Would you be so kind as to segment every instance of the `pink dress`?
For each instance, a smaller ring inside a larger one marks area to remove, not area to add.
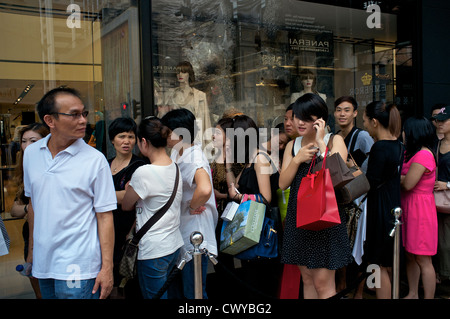
[[[403,245],[407,252],[417,255],[434,255],[437,253],[438,237],[438,228],[437,215],[433,191],[435,181],[436,167],[434,156],[428,150],[421,150],[414,155],[409,161],[404,163],[402,168],[401,175],[405,175],[413,163],[418,163],[426,168],[427,170],[413,189],[409,191],[402,191],[401,195],[402,221],[402,235]]]

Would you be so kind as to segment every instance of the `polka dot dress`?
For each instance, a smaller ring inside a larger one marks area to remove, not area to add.
[[[319,231],[304,230],[296,227],[296,213],[297,193],[302,179],[308,172],[310,163],[302,163],[299,168],[291,186],[285,222],[284,237],[282,249],[281,261],[286,264],[292,264],[305,266],[310,269],[319,268],[326,268],[331,270],[335,270],[343,267],[351,262],[352,258],[349,241],[345,224],[346,216],[342,209],[340,209],[341,224]]]

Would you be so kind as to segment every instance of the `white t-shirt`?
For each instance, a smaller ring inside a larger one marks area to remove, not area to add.
[[[131,178],[130,185],[140,197],[136,205],[136,211],[137,231],[170,199],[174,186],[176,175],[176,169],[175,162],[167,166],[161,166],[152,164],[144,165],[136,169]],[[139,243],[138,259],[143,260],[159,258],[173,253],[183,245],[180,229],[180,206],[182,198],[182,177],[180,172],[179,179],[179,183],[173,203],[163,216],[150,229],[141,239]]]
[[[27,147],[24,156],[24,183],[25,195],[31,198],[34,211],[34,235],[33,266],[32,273],[34,277],[43,279],[50,278],[61,280],[91,279],[96,277],[101,267],[101,249],[98,235],[96,214],[111,211],[117,208],[115,191],[109,165],[103,154],[79,139],[67,148],[59,153],[53,158],[51,153],[47,146],[50,135]]]
[[[206,209],[201,214],[191,215],[189,211],[189,206],[196,187],[194,180],[194,175],[198,169],[204,169],[208,174],[212,185],[211,169],[207,160],[202,150],[200,145],[196,145],[184,150],[183,155],[177,159],[179,153],[174,150],[171,155],[172,160],[176,161],[179,166],[183,180],[183,198],[181,206],[181,231],[184,242],[184,247],[181,252],[181,257],[185,257],[188,262],[192,258],[190,254],[186,255],[186,251],[192,250],[193,246],[190,241],[190,235],[195,231],[201,232],[203,236],[203,242],[199,248],[205,248],[212,254],[217,255],[217,246],[215,232],[218,219],[218,214],[215,202],[214,192],[212,192],[210,197],[205,205]]]

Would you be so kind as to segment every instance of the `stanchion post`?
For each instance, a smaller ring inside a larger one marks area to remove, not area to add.
[[[400,207],[396,207],[391,211],[395,219],[394,223],[394,227],[391,231],[389,236],[394,237],[394,241],[393,264],[393,273],[392,294],[392,299],[399,299],[399,290],[400,280],[399,276],[400,268],[400,227],[401,223],[399,219],[402,213],[402,209]]]
[[[194,263],[194,281],[195,291],[194,295],[195,299],[202,299],[203,295],[202,280],[202,270],[201,259],[202,253],[199,248],[203,240],[203,235],[199,232],[193,232],[190,237],[191,242],[194,247],[193,255]]]

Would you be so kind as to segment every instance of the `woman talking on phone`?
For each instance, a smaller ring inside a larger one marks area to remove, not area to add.
[[[300,136],[289,142],[284,153],[283,162],[279,182],[280,189],[291,188],[286,217],[282,256],[282,262],[286,264],[294,264],[299,266],[304,286],[304,299],[323,299],[331,297],[336,294],[335,279],[335,271],[351,262],[351,251],[345,223],[345,214],[340,211],[341,224],[322,230],[317,231],[301,229],[296,227],[297,195],[302,178],[307,175],[313,155],[323,157],[326,153],[327,146],[333,145],[327,154],[339,153],[345,162],[347,158],[347,149],[343,140],[340,136],[327,133],[326,124],[328,113],[328,108],[322,98],[314,94],[305,94],[293,104],[294,124]]]

